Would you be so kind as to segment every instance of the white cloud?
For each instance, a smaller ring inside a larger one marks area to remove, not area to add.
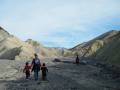
[[[111,18],[119,14],[120,10],[119,8],[120,2],[119,0],[59,0],[61,1],[55,0],[35,0],[37,1],[29,0],[23,0],[19,1],[13,0],[13,2],[10,0],[6,0],[5,2],[4,0],[0,9],[0,10],[2,14],[0,16],[3,18],[0,18],[0,22],[1,26],[5,27],[8,31],[14,34],[23,39],[32,38],[34,38],[34,40],[37,36],[37,41],[39,36],[40,40],[41,41],[46,39],[50,39],[48,41],[54,42],[52,41],[60,42],[65,40],[66,42],[67,34],[68,33],[75,37],[76,33],[86,32],[87,34],[87,31],[91,30],[90,28],[96,23],[107,18]],[[56,32],[64,32],[65,29],[67,31],[66,36],[66,38],[58,37],[51,37],[51,33],[52,34]],[[56,41],[59,40],[61,41]]]

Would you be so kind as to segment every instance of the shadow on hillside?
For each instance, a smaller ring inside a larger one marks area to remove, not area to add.
[[[14,60],[15,58],[15,56],[19,55],[19,54],[21,50],[20,48],[15,48],[5,51],[1,56],[0,54],[0,59],[5,59]]]

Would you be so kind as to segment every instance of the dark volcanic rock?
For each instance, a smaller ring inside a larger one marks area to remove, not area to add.
[[[61,60],[56,58],[52,61],[55,62],[61,62]]]

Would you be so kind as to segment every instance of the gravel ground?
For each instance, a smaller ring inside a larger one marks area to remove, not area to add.
[[[5,72],[7,70],[9,71],[13,69],[18,71],[10,75],[10,77],[5,78],[1,78],[0,83],[0,90],[120,90],[120,82],[112,79],[108,79],[110,80],[103,78],[105,79],[101,78],[98,74],[99,72],[99,68],[89,65],[76,65],[72,63],[64,63],[62,62],[58,63],[54,63],[50,61],[52,60],[46,59],[45,62],[47,62],[48,68],[49,69],[48,76],[48,80],[46,81],[42,81],[40,77],[38,81],[34,81],[33,74],[33,72],[30,79],[31,80],[25,80],[25,76],[22,72],[21,67],[22,67],[24,62],[17,61],[1,60],[0,63],[0,69],[2,69],[1,72]],[[6,66],[5,68],[1,65],[6,65],[10,67],[6,69]],[[9,74],[11,72],[9,72],[5,74]],[[40,72],[40,76],[41,78],[41,74]]]

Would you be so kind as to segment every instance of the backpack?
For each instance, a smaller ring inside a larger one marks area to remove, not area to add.
[[[38,59],[36,60],[34,60],[34,64],[36,65],[40,65],[40,60]]]
[[[32,61],[33,66],[33,70],[38,70],[39,71],[40,70],[40,66],[41,64],[39,59],[33,59],[33,63]]]

